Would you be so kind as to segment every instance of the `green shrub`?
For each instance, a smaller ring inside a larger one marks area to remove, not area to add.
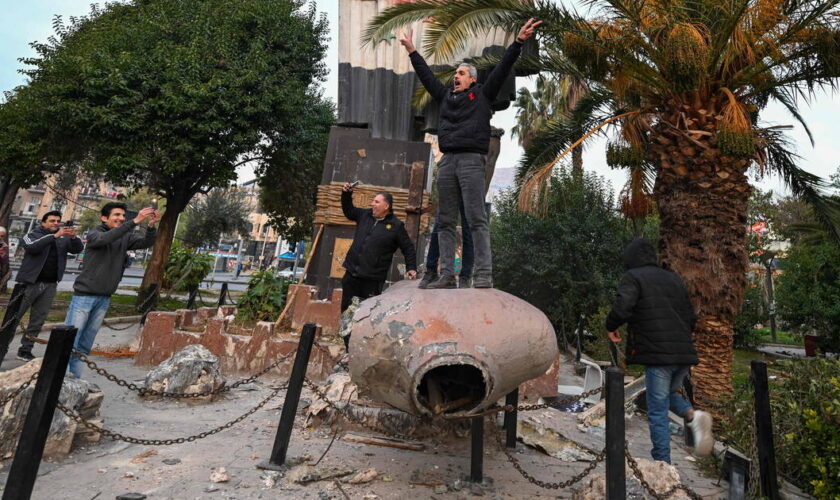
[[[755,325],[761,322],[765,319],[764,302],[761,288],[752,283],[748,283],[744,295],[744,300],[741,311],[736,320],[734,326],[734,344],[736,348],[752,349],[761,343],[762,337],[760,330],[753,329]]]
[[[165,269],[163,281],[163,288],[180,291],[186,291],[192,286],[197,286],[209,273],[212,269],[214,259],[213,256],[188,249],[175,242],[172,246]]]
[[[237,303],[237,319],[248,321],[263,321],[276,319],[282,311],[286,298],[289,281],[275,274],[273,268],[265,271],[258,271],[252,274],[246,290]]]
[[[771,365],[771,375],[777,375],[770,382],[772,421],[778,474],[819,498],[840,498],[840,360],[809,358],[782,362]],[[752,388],[747,384],[736,391],[733,399],[727,406],[721,424],[724,437],[757,464],[757,457]],[[757,472],[751,479],[750,490],[757,497]]]

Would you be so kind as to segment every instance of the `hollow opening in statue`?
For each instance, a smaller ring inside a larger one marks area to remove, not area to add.
[[[439,365],[425,373],[417,389],[417,400],[429,410],[432,414],[437,415],[471,410],[481,403],[486,394],[486,384],[482,372],[475,366],[464,364]]]

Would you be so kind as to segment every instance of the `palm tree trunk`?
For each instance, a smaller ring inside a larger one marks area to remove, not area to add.
[[[652,158],[660,167],[654,191],[661,221],[660,258],[663,267],[677,272],[687,284],[698,318],[694,331],[695,343],[701,362],[692,372],[696,397],[700,406],[713,409],[722,396],[732,393],[733,325],[742,304],[748,266],[746,239],[747,204],[751,191],[746,175],[747,160],[724,157],[717,148],[714,137],[704,136],[706,150],[679,133],[661,130],[651,148]]]

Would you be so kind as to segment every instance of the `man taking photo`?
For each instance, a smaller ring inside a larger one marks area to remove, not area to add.
[[[61,211],[50,211],[43,216],[39,227],[22,238],[21,245],[24,250],[24,256],[15,280],[17,284],[3,321],[3,327],[0,333],[0,363],[6,353],[18,324],[28,310],[30,312],[29,321],[17,353],[17,358],[28,362],[35,358],[31,351],[35,342],[31,338],[37,337],[46,319],[56,293],[57,285],[63,277],[68,254],[76,254],[82,251],[83,245],[71,225],[61,225]]]
[[[154,226],[160,218],[159,212],[151,207],[142,209],[134,219],[126,222],[126,207],[125,203],[111,202],[102,206],[100,219],[102,224],[88,232],[82,272],[77,278],[74,284],[74,293],[64,323],[78,329],[73,348],[85,354],[89,354],[110,303],[111,295],[116,291],[123,275],[128,251],[149,248],[153,246],[156,234]],[[83,364],[75,354],[71,356],[68,370],[80,379]],[[135,227],[145,221],[149,221],[144,236],[134,234]]]

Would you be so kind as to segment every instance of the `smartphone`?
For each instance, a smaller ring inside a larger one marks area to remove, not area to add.
[[[74,220],[72,219],[65,221],[64,224],[65,227],[73,227],[74,225]]]

